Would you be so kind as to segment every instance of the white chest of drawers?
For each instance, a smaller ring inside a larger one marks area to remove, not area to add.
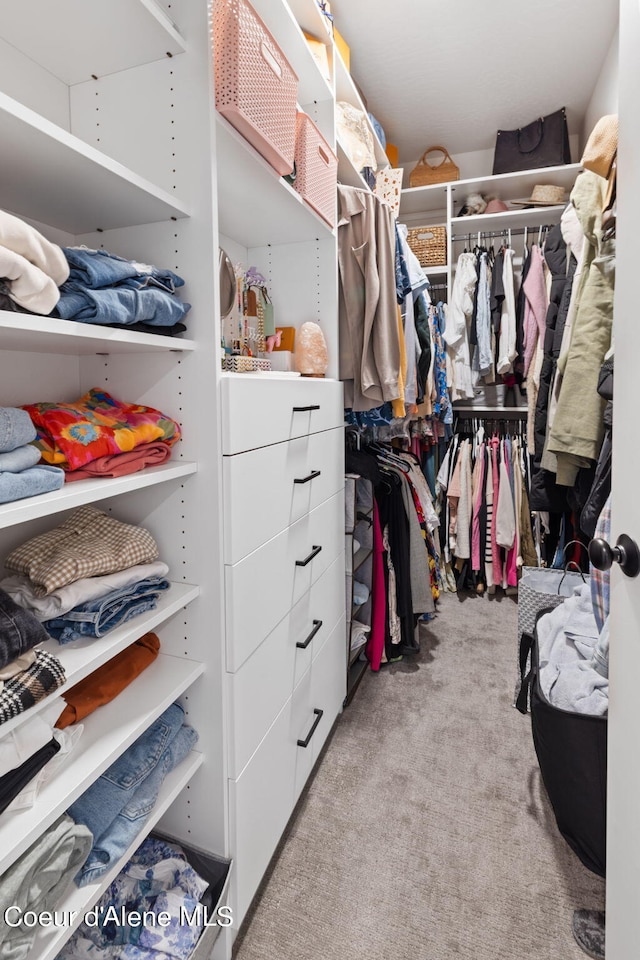
[[[238,377],[223,381],[223,441],[225,640],[228,701],[228,793],[231,854],[234,860],[233,895],[237,923],[243,919],[300,794],[343,703],[346,691],[344,633],[344,474],[342,385],[336,381]]]

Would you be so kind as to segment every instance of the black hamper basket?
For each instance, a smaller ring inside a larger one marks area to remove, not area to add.
[[[527,700],[529,695],[533,739],[543,781],[554,812],[559,831],[574,852],[588,869],[601,877],[605,877],[606,851],[607,717],[574,713],[558,708],[549,703],[540,688],[537,638],[526,634],[521,638],[520,661],[523,676],[529,651],[531,651],[531,671],[523,681],[516,705],[522,714],[527,712]]]

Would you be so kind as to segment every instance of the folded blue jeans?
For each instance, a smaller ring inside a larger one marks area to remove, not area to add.
[[[168,589],[170,585],[168,580],[155,576],[121,588],[94,600],[77,606],[60,617],[45,621],[43,625],[49,634],[63,644],[87,637],[98,638],[139,615],[155,608],[161,591]]]
[[[79,282],[83,287],[96,288],[111,286],[127,280],[138,279],[143,282],[152,279],[171,292],[185,283],[182,278],[169,270],[119,257],[103,249],[96,250],[84,247],[69,247],[62,249],[70,267],[70,279]]]
[[[7,503],[60,489],[64,483],[65,474],[63,470],[57,467],[46,465],[37,465],[17,473],[9,472],[0,473],[0,503]]]
[[[48,641],[48,636],[46,630],[33,614],[16,603],[4,590],[0,589],[0,668],[4,667],[18,659],[21,655],[40,643]]]
[[[32,442],[37,438],[36,430],[27,411],[19,408],[7,407],[0,407],[0,453],[12,451],[19,447]]]
[[[36,446],[29,443],[18,447],[11,451],[0,453],[0,473],[5,472],[18,473],[36,465],[40,459],[40,452]]]
[[[172,704],[143,733],[72,805],[67,812],[77,824],[83,824],[90,830],[95,840],[103,835],[116,818],[132,799],[142,783],[153,771],[160,761],[166,749],[177,734],[184,722],[184,712],[180,704]]]
[[[191,305],[182,301],[172,294],[157,288],[131,289],[126,286],[121,286],[95,290],[82,287],[75,282],[67,282],[61,289],[61,294],[55,312],[60,318],[97,324],[113,324],[128,325],[141,322],[152,325],[163,326],[170,326],[180,322],[189,310]]]
[[[153,771],[140,785],[127,805],[97,840],[75,880],[79,887],[95,882],[121,858],[140,833],[155,804],[164,779],[189,753],[198,741],[198,735],[193,728],[185,724],[179,730],[165,750]]]

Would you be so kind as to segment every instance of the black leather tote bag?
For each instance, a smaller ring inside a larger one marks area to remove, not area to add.
[[[493,175],[571,163],[570,147],[565,107],[549,115],[538,119],[524,127],[514,130],[498,130],[494,156]]]

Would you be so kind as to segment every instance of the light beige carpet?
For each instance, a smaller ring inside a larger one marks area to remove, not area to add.
[[[423,629],[422,651],[415,661],[388,666],[378,674],[367,673],[351,705],[342,713],[315,776],[299,805],[261,891],[236,943],[237,960],[536,960],[585,960],[571,933],[571,911],[576,907],[603,908],[604,883],[584,869],[559,835],[542,786],[531,739],[530,722],[512,707],[517,607],[511,599],[493,600],[445,595],[436,621]]]

